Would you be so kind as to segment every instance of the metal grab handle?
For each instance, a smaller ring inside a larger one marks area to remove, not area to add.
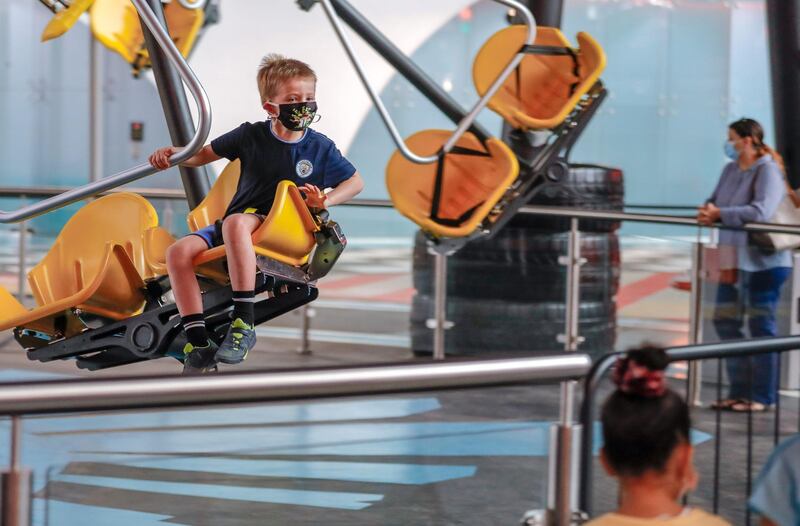
[[[328,18],[335,30],[369,95],[378,111],[393,140],[402,154],[411,161],[420,164],[429,164],[438,161],[438,155],[424,157],[416,154],[409,149],[400,135],[384,104],[367,79],[362,66],[353,49],[330,0],[319,0],[323,7]],[[445,153],[449,152],[472,124],[480,112],[524,57],[526,53],[520,52],[515,55],[484,95],[475,105],[472,109],[459,123],[456,129],[441,149]],[[527,36],[524,45],[532,45],[536,36],[536,29],[535,20],[529,9],[521,3],[514,0],[493,0],[515,9],[523,18],[527,27]]]
[[[184,148],[169,159],[172,166],[177,165],[187,160],[202,148],[210,132],[211,120],[211,109],[207,94],[164,28],[160,24],[156,16],[145,0],[132,0],[141,18],[152,33],[170,63],[175,66],[192,95],[198,108],[198,124],[194,136]],[[63,193],[14,211],[0,211],[0,223],[10,223],[25,220],[62,207],[153,174],[159,171],[148,163],[144,163],[107,177],[69,190]]]

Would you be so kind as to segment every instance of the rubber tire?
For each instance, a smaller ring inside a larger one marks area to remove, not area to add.
[[[448,297],[447,306],[447,320],[456,324],[445,333],[445,353],[452,355],[485,355],[494,353],[513,354],[563,350],[563,343],[558,343],[557,336],[564,332],[566,309],[564,304],[556,302],[528,303]],[[599,355],[613,351],[616,338],[616,305],[612,302],[582,302],[579,307],[579,334],[587,339],[579,346],[579,351]],[[412,300],[411,325],[412,350],[418,355],[430,355],[433,349],[433,330],[427,328],[426,320],[433,317],[433,300],[431,296],[416,294]]]
[[[535,205],[569,207],[587,210],[601,210],[624,211],[624,181],[623,172],[616,168],[585,164],[571,164],[566,178],[562,181],[544,183],[528,204]],[[553,231],[566,231],[570,229],[570,219],[540,216],[529,214],[516,214],[509,223],[511,226],[535,228]],[[615,232],[620,226],[620,221],[580,220],[579,225],[581,232]]]
[[[527,229],[510,227],[501,231],[492,239],[475,241],[448,257],[448,294],[465,298],[506,300],[524,302],[565,302],[567,268],[558,262],[560,256],[567,254],[568,233],[544,233]],[[615,296],[619,288],[620,270],[620,249],[616,234],[589,233],[581,235],[581,256],[587,260],[580,270],[581,301],[607,301]],[[413,285],[420,294],[432,296],[434,289],[433,276],[434,256],[428,252],[425,237],[418,231],[415,241],[412,269]]]

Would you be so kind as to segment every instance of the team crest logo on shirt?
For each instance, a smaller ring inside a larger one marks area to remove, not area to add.
[[[297,163],[296,168],[296,172],[299,177],[305,178],[311,175],[313,171],[313,165],[310,161],[306,160],[302,160]]]

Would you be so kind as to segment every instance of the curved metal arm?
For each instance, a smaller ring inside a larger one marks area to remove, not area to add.
[[[169,61],[176,67],[182,79],[188,87],[198,107],[198,123],[196,132],[190,141],[182,150],[171,157],[170,162],[173,166],[182,163],[198,152],[203,146],[210,132],[211,120],[211,110],[209,100],[202,86],[151,9],[144,0],[132,0],[139,13],[141,18],[150,30]],[[12,212],[0,211],[0,223],[9,223],[25,220],[62,207],[153,174],[159,172],[148,163],[145,163],[91,183],[77,187],[58,195],[19,209]]]
[[[188,0],[178,0],[178,3],[183,7],[187,9],[195,9],[204,7],[207,0],[196,0],[192,1]]]
[[[402,154],[411,161],[420,164],[429,164],[438,161],[437,155],[424,157],[416,154],[409,149],[402,138],[382,101],[366,77],[362,66],[354,51],[330,0],[319,0],[367,91],[378,111],[393,140]],[[445,153],[449,152],[475,120],[480,112],[523,58],[525,53],[517,53],[508,64],[484,95],[475,105],[472,109],[459,123],[456,129],[442,148]],[[536,34],[536,27],[534,17],[528,8],[521,3],[514,0],[494,0],[516,10],[523,18],[528,28],[525,45],[533,44]]]

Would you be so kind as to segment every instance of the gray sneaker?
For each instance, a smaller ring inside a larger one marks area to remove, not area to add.
[[[183,375],[198,375],[217,371],[217,365],[214,357],[219,347],[213,341],[208,340],[207,345],[202,347],[196,347],[189,343],[184,346],[184,364]]]
[[[227,364],[237,364],[243,361],[246,357],[249,351],[254,347],[256,340],[256,335],[253,326],[248,325],[241,319],[237,317],[231,325],[226,336],[215,355],[215,361]]]

